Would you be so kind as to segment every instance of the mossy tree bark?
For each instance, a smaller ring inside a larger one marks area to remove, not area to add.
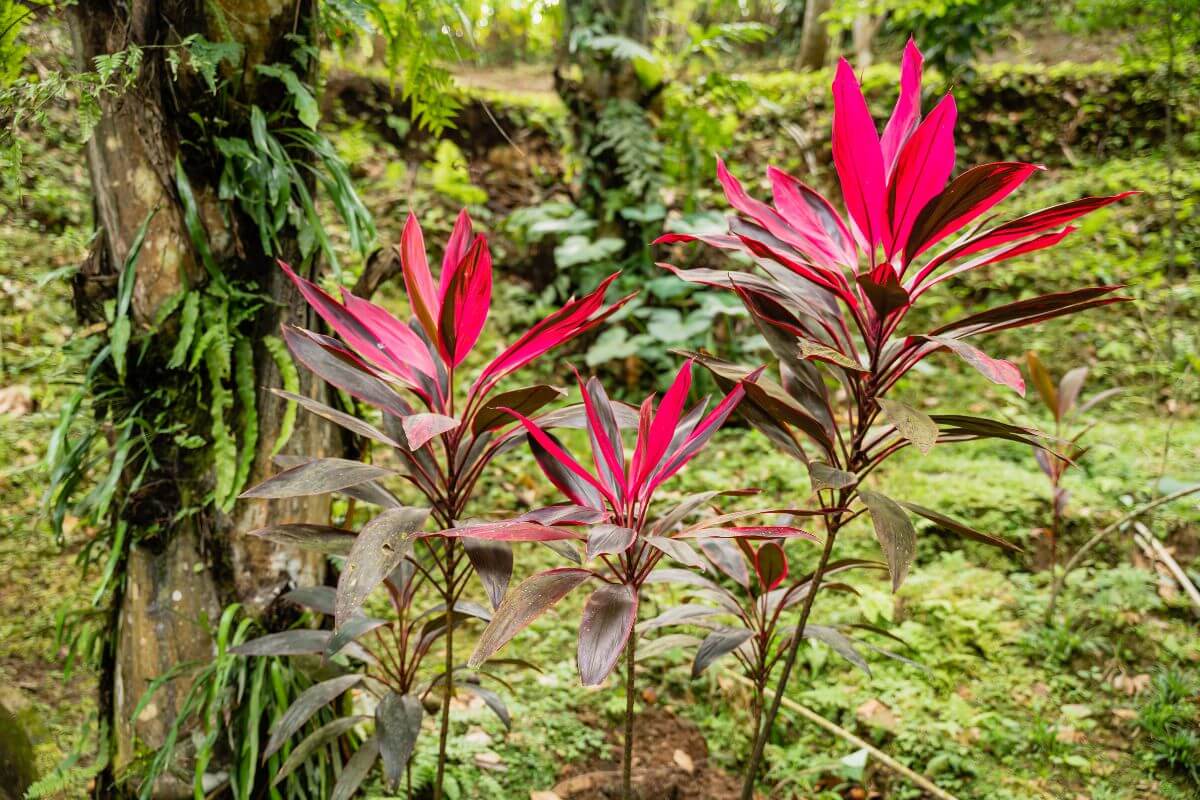
[[[243,330],[252,346],[256,390],[255,409],[234,407],[232,413],[256,413],[259,427],[249,485],[272,472],[270,451],[283,425],[284,403],[268,390],[282,385],[278,368],[263,342],[285,322],[313,327],[305,304],[263,251],[258,231],[248,217],[216,196],[222,161],[212,137],[244,134],[252,105],[272,114],[287,107],[285,87],[256,73],[257,64],[287,63],[303,76],[307,70],[293,59],[298,40],[314,38],[312,0],[148,0],[136,3],[84,0],[69,9],[77,59],[87,69],[96,57],[142,46],[145,58],[132,87],[102,101],[104,114],[87,148],[98,237],[75,282],[76,308],[82,323],[103,319],[101,305],[112,297],[138,227],[155,210],[136,261],[131,309],[134,331],[146,331],[170,297],[204,285],[208,277],[190,236],[174,176],[178,158],[195,195],[206,238],[220,272],[273,298]],[[111,633],[101,679],[101,706],[113,727],[113,763],[96,790],[101,797],[121,794],[118,778],[140,749],[158,747],[189,687],[186,677],[165,686],[135,720],[130,715],[152,679],[189,660],[208,660],[214,652],[210,631],[225,606],[236,601],[269,625],[280,621],[271,604],[288,585],[323,581],[323,559],[312,554],[277,546],[244,535],[267,521],[322,520],[328,516],[328,500],[242,501],[226,514],[208,502],[215,479],[211,448],[182,450],[173,434],[157,436],[150,443],[154,466],[121,512],[131,532],[121,581],[113,599]],[[212,42],[235,40],[243,49],[243,63],[224,69],[222,88],[216,93],[186,64],[174,75],[166,54],[189,34],[200,34]],[[166,324],[124,381],[129,403],[148,391],[185,383],[186,371],[166,366],[180,328]],[[340,444],[329,431],[301,415],[285,453],[334,454]],[[179,385],[177,418],[189,433],[207,435],[211,424],[203,398]],[[190,782],[163,779],[154,789],[155,797],[190,797]],[[297,260],[296,230],[279,236],[280,257]],[[301,371],[301,391],[316,398],[325,391]]]

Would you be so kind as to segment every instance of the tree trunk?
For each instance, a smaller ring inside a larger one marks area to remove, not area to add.
[[[806,0],[800,46],[797,61],[797,68],[803,70],[817,70],[825,66],[830,40],[827,26],[821,18],[831,8],[832,0]]]
[[[869,67],[873,62],[873,45],[876,34],[883,20],[883,15],[875,16],[868,13],[861,13],[855,17],[853,25],[853,42],[855,54],[855,68],[861,71]]]
[[[95,322],[101,304],[115,293],[116,280],[140,225],[156,208],[137,259],[131,310],[135,336],[154,320],[165,302],[182,291],[200,288],[209,279],[189,235],[175,179],[176,159],[180,159],[196,198],[208,245],[221,274],[252,282],[278,304],[264,306],[242,331],[251,343],[256,392],[256,409],[239,408],[236,393],[232,413],[257,413],[258,433],[248,484],[272,473],[270,452],[282,427],[284,403],[268,391],[283,384],[264,341],[284,322],[309,326],[307,307],[263,251],[256,227],[239,209],[219,203],[216,191],[222,161],[211,138],[214,128],[226,136],[247,130],[250,105],[277,112],[288,99],[281,85],[256,77],[256,64],[289,62],[295,46],[288,34],[310,35],[311,0],[290,4],[244,0],[153,0],[130,4],[99,0],[85,0],[70,9],[76,55],[84,69],[99,55],[118,53],[135,44],[147,48],[135,84],[117,96],[102,98],[103,116],[86,149],[99,236],[75,283],[76,308],[83,322]],[[208,660],[214,652],[210,632],[225,606],[236,601],[261,618],[285,586],[322,582],[325,562],[318,556],[244,536],[269,520],[321,520],[328,516],[328,498],[277,502],[243,501],[226,514],[207,501],[215,481],[210,447],[183,452],[171,434],[154,437],[149,444],[156,463],[138,493],[127,498],[121,520],[130,529],[123,577],[112,603],[113,624],[101,679],[101,708],[112,724],[114,750],[109,776],[98,784],[97,794],[108,797],[125,791],[111,782],[131,762],[138,748],[158,748],[190,686],[187,677],[166,684],[134,721],[130,716],[152,679],[189,660]],[[149,388],[178,388],[178,419],[187,423],[186,434],[208,434],[211,409],[195,397],[195,374],[166,366],[180,326],[167,323],[124,384],[128,399],[135,400]],[[215,42],[233,38],[243,47],[244,63],[227,70],[228,86],[216,94],[184,63],[175,77],[165,53],[193,32]],[[305,415],[300,417],[285,453],[328,454],[337,450],[337,440]],[[155,786],[155,797],[190,797],[190,781],[169,777]],[[295,230],[279,235],[280,257],[296,260]],[[317,398],[325,391],[301,370],[301,392]],[[191,114],[209,123],[220,119],[222,126],[195,124]],[[291,62],[298,75],[306,70]]]

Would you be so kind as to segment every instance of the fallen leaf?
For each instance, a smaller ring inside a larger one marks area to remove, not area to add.
[[[22,417],[33,411],[33,401],[30,386],[18,384],[0,389],[0,416]]]
[[[695,768],[693,760],[686,752],[681,749],[675,749],[673,755],[673,760],[675,764],[689,774],[694,773]]]
[[[858,707],[855,712],[857,718],[865,724],[885,730],[893,733],[898,727],[899,720],[893,711],[879,700],[875,699],[869,699]]]

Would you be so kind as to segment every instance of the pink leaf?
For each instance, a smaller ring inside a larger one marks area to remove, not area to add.
[[[877,133],[859,84],[849,63],[844,58],[839,61],[833,87],[833,158],[847,208],[861,238],[862,249],[870,253],[876,245],[882,242],[886,232],[885,191],[886,186],[883,160]]]
[[[910,36],[906,45],[901,64],[900,92],[891,116],[886,124],[881,141],[881,149],[884,169],[887,176],[892,174],[903,145],[916,129],[920,119],[921,81],[923,65],[923,56]]]
[[[490,305],[492,286],[492,263],[486,240],[483,236],[478,236],[454,273],[443,300],[439,325],[439,344],[443,357],[450,366],[457,366],[464,361],[476,342],[487,319]]]
[[[459,421],[454,418],[434,413],[418,413],[402,417],[402,425],[409,447],[414,451],[419,449],[436,436],[458,427]]]
[[[900,151],[895,170],[888,189],[888,208],[891,225],[890,237],[885,249],[887,258],[891,258],[907,240],[915,219],[928,202],[942,191],[954,168],[955,156],[953,131],[957,112],[953,97],[947,94],[922,123]]]
[[[278,259],[279,265],[297,287],[310,306],[359,354],[387,372],[402,378],[410,383],[415,383],[412,372],[406,364],[397,359],[397,354],[393,353],[381,339],[357,317],[318,286],[296,274],[288,264]]]
[[[436,339],[437,333],[436,323],[440,312],[440,298],[434,286],[428,262],[421,228],[415,215],[410,211],[405,225],[397,251],[400,258],[406,290],[413,311],[430,339]]]
[[[925,338],[949,349],[994,383],[1010,387],[1023,397],[1025,393],[1025,385],[1019,367],[1010,361],[993,358],[974,346],[957,339],[941,336],[926,336]]]
[[[382,308],[346,291],[343,295],[346,309],[377,337],[383,346],[398,362],[412,367],[432,379],[437,374],[432,357],[424,341],[407,325],[397,319]]]
[[[856,265],[857,258],[851,234],[842,218],[823,196],[810,187],[785,172],[774,167],[768,167],[768,176],[771,182],[774,202],[780,214],[808,244],[808,248],[800,248],[805,255],[827,265],[840,264],[851,267]]]
[[[1002,224],[976,236],[942,253],[922,270],[922,274],[927,274],[939,266],[952,260],[1018,240],[1064,224],[1131,195],[1140,193],[1136,191],[1128,191],[1116,195],[1103,197],[1087,197],[1041,210]]]
[[[517,419],[530,436],[535,441],[555,459],[560,465],[597,490],[607,499],[615,505],[616,501],[611,491],[594,476],[585,469],[550,436],[531,420],[513,409],[505,409]],[[558,488],[569,496],[573,494],[569,487],[557,476],[544,469],[543,470],[547,477]]]
[[[587,419],[587,427],[593,450],[593,457],[598,474],[606,478],[614,494],[623,496],[627,490],[623,446],[618,425],[609,398],[598,379],[594,377],[585,382],[576,371]]]
[[[439,289],[440,302],[445,302],[445,298],[455,273],[460,266],[467,253],[472,242],[473,225],[466,208],[460,211],[451,234],[447,242],[443,258]]]
[[[759,368],[737,383],[717,406],[696,427],[692,433],[676,451],[668,454],[662,468],[641,491],[640,497],[648,497],[660,485],[680,471],[686,464],[700,452],[737,406],[745,395],[745,383],[755,381],[763,370]]]
[[[485,393],[491,390],[500,379],[532,361],[548,351],[569,341],[597,325],[630,300],[633,295],[626,296],[599,313],[607,290],[620,273],[614,273],[604,280],[592,293],[581,299],[569,301],[559,310],[539,322],[507,348],[485,368],[473,386],[472,393]]]
[[[691,385],[691,374],[693,362],[690,358],[682,366],[671,386],[664,396],[650,424],[639,471],[635,478],[635,485],[641,485],[645,479],[659,464],[671,441],[687,400]],[[642,449],[642,443],[639,439],[638,446]]]

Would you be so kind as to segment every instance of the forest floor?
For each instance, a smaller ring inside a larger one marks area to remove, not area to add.
[[[922,772],[964,800],[1146,800],[1195,798],[1196,784],[1162,766],[1171,748],[1152,724],[1157,709],[1181,696],[1200,703],[1200,642],[1192,609],[1128,540],[1119,537],[1073,580],[1057,625],[1042,625],[1049,575],[1031,570],[1030,560],[955,540],[926,525],[910,579],[895,597],[881,579],[855,584],[861,594],[841,596],[819,607],[821,622],[872,622],[901,636],[910,665],[868,652],[869,677],[817,643],[805,650],[791,696]],[[56,630],[66,615],[88,609],[96,571],[82,576],[74,560],[96,532],[68,517],[63,542],[50,535],[45,502],[45,443],[78,377],[77,345],[83,337],[70,312],[68,277],[85,252],[90,228],[85,177],[78,151],[51,149],[30,155],[39,168],[22,193],[0,198],[0,575],[0,702],[17,713],[34,738],[43,773],[73,749],[94,712],[95,678],[85,667],[69,664]],[[581,780],[616,765],[614,730],[624,704],[613,682],[597,690],[579,688],[573,658],[578,603],[566,602],[510,645],[544,670],[514,682],[511,732],[474,704],[458,706],[452,750],[454,797],[528,798],[532,790],[559,788],[563,800],[595,797],[595,783]],[[679,650],[645,663],[640,703],[646,766],[660,771],[679,797],[723,798],[749,745],[747,692],[719,668],[690,680],[690,654]],[[1151,495],[1159,480],[1200,475],[1200,428],[1189,408],[1165,416],[1150,383],[1115,403],[1090,436],[1096,448],[1067,484],[1073,495],[1061,548],[1068,552],[1127,507]],[[1048,515],[1047,487],[1026,447],[990,441],[903,455],[877,475],[883,489],[1024,545],[1031,552]],[[921,795],[846,743],[794,719],[788,719],[767,754],[774,768],[765,788],[773,798],[915,798]],[[731,429],[671,487],[679,495],[708,486],[760,488],[770,496],[804,501],[809,491],[802,466],[773,453],[762,436]],[[944,412],[998,408],[1006,418],[1044,423],[1026,402],[1002,397],[989,384],[940,365],[903,390],[939,399]],[[1193,502],[1166,507],[1146,523],[1194,576],[1200,568],[1200,511]],[[547,489],[527,455],[513,452],[489,482],[479,507],[499,508],[531,502]],[[854,525],[845,538],[845,555],[878,556],[868,526]],[[1079,338],[1078,331],[1056,323],[1037,336],[1044,352]],[[678,597],[664,592],[647,603],[645,617]],[[533,301],[511,285],[502,289],[517,308]],[[430,769],[428,749],[417,753],[418,773]],[[519,568],[527,572],[549,556],[535,556]],[[794,558],[814,559],[797,546]]]

